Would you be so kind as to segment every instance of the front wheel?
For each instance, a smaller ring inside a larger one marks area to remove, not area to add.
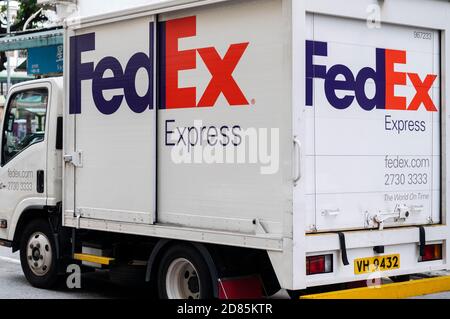
[[[33,287],[47,289],[51,288],[56,284],[58,277],[55,242],[49,223],[43,219],[37,219],[30,222],[26,227],[22,235],[20,245],[20,257],[22,269],[26,278]]]
[[[213,292],[211,275],[208,267],[202,256],[194,247],[186,245],[172,246],[162,258],[158,272],[158,291],[160,299],[176,299],[180,300],[199,299],[211,299],[214,297]]]

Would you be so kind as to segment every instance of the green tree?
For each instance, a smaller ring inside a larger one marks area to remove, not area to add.
[[[37,0],[21,0],[20,4],[16,19],[14,26],[15,26],[16,30],[22,30],[25,23],[29,17],[39,10],[39,8],[37,4]],[[41,13],[30,23],[29,27],[30,29],[38,27],[40,23],[41,23],[47,20],[45,16]]]
[[[39,6],[37,4],[37,0],[19,0],[19,7],[15,21],[12,21],[11,28],[11,32],[21,31],[29,17],[39,10]],[[28,25],[27,29],[32,29],[37,27],[43,22],[47,20],[45,16],[41,13]],[[2,25],[0,30],[0,34],[6,33],[6,15],[7,9],[5,4],[1,9],[2,19]]]
[[[10,29],[12,33],[13,32],[21,31],[29,17],[30,17],[40,9],[37,4],[37,0],[19,0],[19,7],[15,21],[11,21],[11,25]],[[4,4],[0,9],[0,36],[7,34],[7,8]],[[27,28],[32,29],[38,27],[40,23],[46,21],[46,17],[41,13],[32,20],[29,24]],[[0,71],[5,69],[4,65],[7,60],[5,52],[0,52]]]

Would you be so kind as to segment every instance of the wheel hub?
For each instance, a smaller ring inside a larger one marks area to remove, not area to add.
[[[189,291],[195,294],[199,293],[199,282],[197,276],[188,278],[188,287]]]
[[[180,258],[173,261],[170,265],[167,272],[166,279],[166,289],[167,295],[169,299],[200,299],[201,293],[200,284],[200,280],[197,274],[197,271],[193,264],[186,259]]]
[[[27,248],[27,257],[28,265],[33,274],[41,277],[46,275],[50,269],[53,258],[51,248],[51,244],[49,240],[45,234],[38,232],[32,235],[29,240]]]
[[[40,250],[36,248],[34,248],[32,252],[32,257],[34,261],[38,261],[40,259],[41,253],[40,255]]]

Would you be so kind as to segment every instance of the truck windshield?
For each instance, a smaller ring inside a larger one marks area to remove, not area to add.
[[[3,148],[2,165],[8,163],[9,161],[31,145],[44,141],[45,137],[45,126],[47,111],[48,97],[48,93],[46,89],[32,89],[14,94],[10,100],[5,116],[3,139]]]

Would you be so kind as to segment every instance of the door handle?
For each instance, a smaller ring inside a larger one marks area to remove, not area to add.
[[[44,170],[38,170],[37,173],[37,193],[42,194],[45,192],[45,174]]]
[[[7,185],[6,185],[1,182],[0,183],[0,190],[6,189],[7,187]]]

